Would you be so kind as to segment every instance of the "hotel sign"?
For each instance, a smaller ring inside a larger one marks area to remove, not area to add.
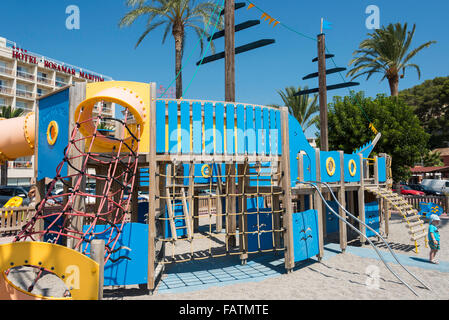
[[[39,58],[30,54],[24,49],[20,49],[16,47],[13,47],[12,58],[18,60],[28,63],[33,64],[37,64],[41,61],[43,63],[45,68],[51,69],[60,72],[75,76],[76,76],[77,70],[73,68],[63,65],[57,63],[46,59],[47,58]],[[78,70],[79,77],[92,81],[97,82],[103,82],[105,78]]]

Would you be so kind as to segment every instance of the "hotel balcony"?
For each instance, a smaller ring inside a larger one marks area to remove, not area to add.
[[[5,66],[0,66],[0,75],[10,77],[10,78],[14,78],[14,72],[12,68],[4,67]]]
[[[56,80],[55,82],[55,86],[60,88],[68,85],[68,83]]]
[[[35,81],[35,75],[31,74],[27,72],[21,71],[17,71],[17,78],[28,81],[33,82]]]
[[[37,81],[39,85],[44,85],[53,87],[54,85],[53,86],[53,81],[50,79],[43,77],[37,76]]]
[[[14,94],[14,92],[12,88],[10,87],[5,86],[1,85],[0,86],[0,95],[13,96]]]
[[[26,90],[18,89],[16,89],[16,95],[17,97],[32,100],[34,100],[34,93],[30,91]]]

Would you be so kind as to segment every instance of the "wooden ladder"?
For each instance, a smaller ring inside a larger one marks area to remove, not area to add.
[[[428,246],[427,229],[420,217],[417,210],[410,205],[405,198],[400,195],[393,192],[390,189],[377,187],[366,187],[365,189],[379,197],[381,197],[387,201],[402,215],[407,227],[409,228],[409,233],[411,236],[411,241],[414,241],[415,247],[415,252],[418,253],[418,240],[424,238],[426,249]]]
[[[172,192],[173,186],[166,186],[166,202],[168,211],[169,221],[172,237],[175,242],[178,239],[177,234],[178,229],[187,229],[187,237],[190,241],[193,237],[191,220],[190,213],[188,209],[185,187],[182,185],[180,186],[174,186],[176,191]],[[181,198],[181,205],[183,209],[183,216],[175,216],[175,199],[177,196]],[[184,219],[185,223],[185,226],[176,227],[175,219]]]

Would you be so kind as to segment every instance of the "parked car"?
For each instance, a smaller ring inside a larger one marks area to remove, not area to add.
[[[411,189],[424,192],[427,195],[443,195],[443,193],[442,192],[438,192],[431,189],[424,185],[418,184],[410,184],[409,186]]]
[[[423,179],[423,180],[421,184],[431,190],[442,193],[449,193],[449,182],[448,180],[434,179]]]
[[[30,198],[29,200],[28,195],[29,187],[17,186],[0,186],[0,208],[4,206],[12,197],[14,197],[18,196],[24,199],[23,201],[23,205],[26,206],[30,203]]]
[[[400,185],[400,193],[404,195],[425,195],[425,192],[416,190],[414,190],[408,186],[404,185]],[[392,190],[395,192],[396,192],[396,190]]]

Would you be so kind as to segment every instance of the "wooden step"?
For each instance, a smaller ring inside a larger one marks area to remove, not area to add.
[[[419,216],[413,215],[415,216],[403,217],[403,220],[407,222],[411,222],[420,221]]]
[[[428,229],[424,226],[420,226],[416,229],[411,229],[409,230],[409,234],[420,234],[422,232],[427,230]]]
[[[421,225],[424,223],[420,220],[417,221],[412,223],[408,223],[407,226],[407,227],[412,228],[419,225]]]
[[[412,238],[411,236],[411,240],[415,241],[425,237],[427,236],[427,231],[424,232],[417,235],[414,235]]]

